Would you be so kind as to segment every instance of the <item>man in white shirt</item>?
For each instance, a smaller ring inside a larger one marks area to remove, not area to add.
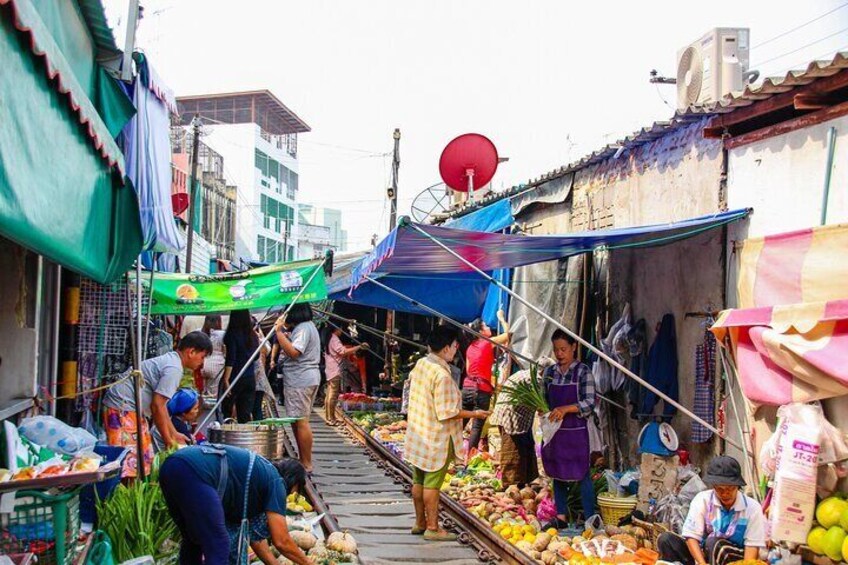
[[[725,565],[738,560],[757,560],[760,549],[765,547],[765,520],[760,503],[740,492],[740,487],[745,486],[739,462],[729,456],[719,456],[710,461],[704,481],[712,489],[700,493],[693,499],[681,535],[670,533],[662,534],[657,541],[661,560],[682,563],[686,565]]]

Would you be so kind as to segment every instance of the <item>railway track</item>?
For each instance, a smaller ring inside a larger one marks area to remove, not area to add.
[[[468,512],[459,502],[441,493],[442,524],[446,529],[458,533],[459,543],[474,551],[479,562],[512,565],[535,565],[536,561],[501,538],[487,523]],[[340,413],[339,417],[344,424],[343,433],[364,447],[368,457],[375,465],[402,487],[404,493],[411,497],[412,473],[410,467],[353,421],[345,415]]]

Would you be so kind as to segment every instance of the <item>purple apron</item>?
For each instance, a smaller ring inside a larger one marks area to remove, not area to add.
[[[542,444],[542,459],[546,474],[551,478],[564,481],[580,481],[587,473],[590,466],[590,450],[588,429],[586,420],[575,414],[569,414],[564,417],[559,429],[550,442]],[[574,382],[567,384],[547,383],[547,396],[548,405],[553,408],[565,405],[577,404],[578,398],[578,382]]]

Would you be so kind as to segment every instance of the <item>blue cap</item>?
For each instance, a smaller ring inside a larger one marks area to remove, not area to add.
[[[181,415],[191,410],[196,404],[199,398],[199,394],[194,389],[186,388],[180,388],[167,403],[167,407],[169,414],[173,416],[177,415]]]

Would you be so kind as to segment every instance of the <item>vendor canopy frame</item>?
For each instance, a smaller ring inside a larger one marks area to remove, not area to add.
[[[491,272],[496,269],[512,268],[557,259],[588,252],[600,247],[617,248],[661,245],[684,239],[747,217],[751,209],[738,209],[671,223],[583,232],[561,235],[531,236],[470,231],[413,223],[406,217],[402,218],[398,226],[353,268],[350,287],[354,289],[369,276],[382,274],[431,275],[464,273],[477,271]],[[444,249],[436,241],[445,243],[458,257]]]
[[[565,332],[599,357],[691,418],[738,448],[743,449],[737,442],[625,367],[573,331],[490,276],[485,270],[514,267],[563,257],[587,251],[601,245],[614,248],[659,245],[686,238],[746,217],[751,209],[742,209],[660,226],[650,226],[563,236],[526,237],[463,231],[411,223],[408,218],[403,218],[397,228],[354,270],[352,288],[363,279],[389,290],[369,274],[379,271],[416,273],[427,262],[436,273],[470,271],[478,274]],[[411,231],[419,236],[410,239],[413,253],[397,244]],[[523,240],[531,243],[527,252],[521,250],[516,240]],[[486,241],[495,247],[490,256],[486,251]],[[661,237],[652,237],[657,231],[664,232]],[[444,316],[447,321],[456,325],[456,321]],[[414,261],[415,256],[422,257],[424,261]],[[395,293],[413,302],[411,298],[402,295]]]

